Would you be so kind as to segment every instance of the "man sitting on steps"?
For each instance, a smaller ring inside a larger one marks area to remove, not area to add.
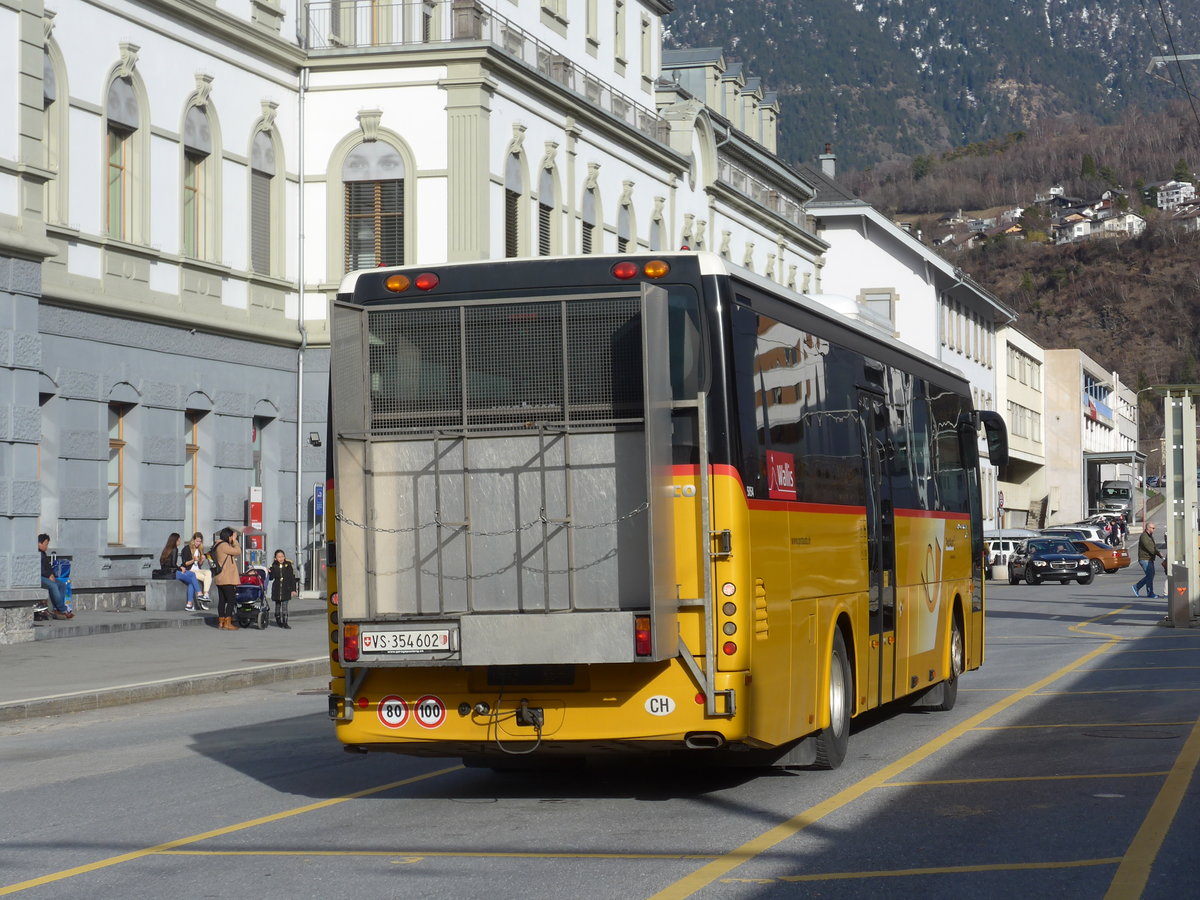
[[[74,613],[67,610],[62,587],[55,577],[51,561],[47,551],[49,546],[50,538],[48,534],[43,533],[38,535],[38,544],[41,560],[41,585],[48,590],[53,609],[48,612],[54,619],[74,619]]]

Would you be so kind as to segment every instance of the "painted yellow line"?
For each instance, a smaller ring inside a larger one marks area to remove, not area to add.
[[[278,821],[317,810],[337,805],[346,801],[374,795],[390,790],[457,771],[464,767],[458,765],[333,798],[167,842],[6,886],[0,886],[0,896],[14,893],[95,871],[197,842]]]
[[[380,851],[347,849],[323,851],[299,850],[177,850],[162,851],[155,855],[170,856],[238,856],[261,857],[276,856],[299,857],[403,857],[414,860],[427,857],[474,858],[552,859],[672,860],[685,859],[712,859],[720,854],[654,853],[617,852],[611,853],[591,852],[485,851],[444,851],[410,850]]]
[[[1016,776],[969,779],[949,779],[918,781],[890,781],[878,787],[882,788],[974,784],[1041,781],[1064,781],[1094,779],[1103,780],[1129,778],[1162,777],[1169,773],[1165,771],[1155,771],[1153,772],[1118,773],[1085,773],[1069,775],[1031,776]]]
[[[1177,722],[1111,722],[1042,724],[988,726],[980,726],[975,730],[982,731],[1025,730],[1055,728],[1128,728],[1162,727],[1175,726],[1190,726],[1194,723],[1190,721],[1179,721]]]
[[[973,865],[922,868],[846,873],[818,873],[788,876],[778,876],[778,881],[791,882],[809,882],[839,880],[904,877],[930,875],[1009,871],[1061,869],[1095,866],[1112,865],[1119,863],[1120,857],[1089,860]]]
[[[899,774],[936,753],[983,722],[1035,694],[1048,685],[1083,666],[1115,645],[1120,638],[1113,638],[1060,669],[959,723],[925,745],[824,801],[766,831],[652,896],[651,900],[682,900],[719,879],[741,864],[756,857],[874,789],[883,785]]]
[[[1200,688],[1112,688],[1111,690],[1095,691],[1041,691],[1038,697],[1085,697],[1091,694],[1195,694]]]
[[[1142,824],[1126,852],[1105,896],[1106,900],[1133,900],[1142,896],[1153,865],[1191,781],[1200,762],[1200,720],[1197,720],[1190,735]]]

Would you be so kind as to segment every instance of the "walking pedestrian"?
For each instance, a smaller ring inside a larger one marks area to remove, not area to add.
[[[1147,598],[1158,598],[1153,589],[1154,573],[1154,562],[1156,558],[1163,558],[1153,537],[1156,527],[1156,523],[1146,523],[1138,545],[1138,560],[1143,569],[1144,577],[1132,587],[1134,596],[1140,596],[1139,590],[1145,586]]]

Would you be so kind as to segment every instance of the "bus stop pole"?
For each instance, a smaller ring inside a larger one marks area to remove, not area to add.
[[[1167,585],[1168,615],[1165,622],[1178,627],[1200,627],[1200,592],[1198,588],[1197,550],[1200,537],[1200,523],[1198,519],[1197,484],[1200,471],[1197,467],[1197,401],[1200,397],[1200,385],[1164,385],[1154,388],[1164,396],[1164,427],[1166,474]]]

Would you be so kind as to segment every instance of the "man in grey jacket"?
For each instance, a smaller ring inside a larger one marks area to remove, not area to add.
[[[1156,523],[1147,523],[1138,543],[1138,560],[1143,569],[1144,577],[1132,587],[1134,596],[1140,596],[1139,590],[1144,586],[1147,592],[1145,596],[1149,598],[1155,598],[1159,596],[1155,594],[1153,589],[1154,571],[1154,560],[1162,557],[1154,537]]]

